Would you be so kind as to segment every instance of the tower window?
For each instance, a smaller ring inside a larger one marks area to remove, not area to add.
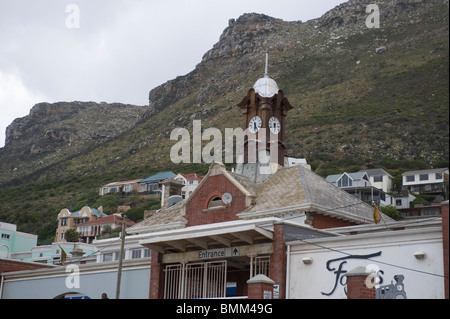
[[[215,196],[212,198],[211,199],[208,204],[208,208],[219,207],[223,206],[222,205],[222,198],[219,196]]]

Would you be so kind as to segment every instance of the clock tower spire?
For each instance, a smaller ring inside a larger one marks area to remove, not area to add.
[[[266,53],[265,73],[263,77],[257,80],[244,98],[238,105],[242,112],[244,119],[243,129],[246,132],[244,144],[244,153],[236,168],[237,173],[248,177],[256,182],[261,182],[265,180],[272,174],[276,172],[279,168],[284,166],[287,149],[285,142],[285,120],[288,111],[293,108],[285,96],[283,91],[279,89],[277,83],[268,76],[268,54]]]

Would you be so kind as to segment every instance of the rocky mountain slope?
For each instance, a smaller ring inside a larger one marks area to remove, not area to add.
[[[8,129],[7,143],[0,151],[0,220],[20,223],[23,231],[33,232],[41,227],[51,232],[54,218],[62,207],[75,207],[78,203],[93,204],[97,201],[97,187],[111,181],[146,177],[160,170],[205,173],[208,166],[191,164],[175,165],[169,160],[170,149],[176,142],[170,140],[170,132],[177,127],[192,128],[192,120],[202,120],[202,128],[215,127],[219,129],[241,127],[242,117],[236,105],[264,72],[265,53],[269,52],[269,74],[285,92],[294,109],[290,111],[287,120],[287,143],[290,156],[306,158],[316,172],[324,176],[340,170],[380,167],[398,173],[406,169],[426,168],[431,160],[437,166],[448,165],[449,125],[449,92],[448,1],[392,0],[377,1],[380,11],[380,28],[370,28],[366,26],[368,0],[355,0],[339,5],[316,20],[289,22],[252,12],[230,20],[216,44],[206,53],[193,71],[153,88],[149,94],[149,106],[145,107],[78,102],[36,105],[29,116],[15,121]]]
[[[60,102],[58,103],[39,103],[32,108],[29,115],[24,117],[15,119],[7,128],[5,146],[0,152],[0,160],[1,166],[0,183],[11,176],[17,178],[38,172],[86,152],[118,136],[132,127],[138,122],[148,107],[140,107],[131,105],[88,102]]]

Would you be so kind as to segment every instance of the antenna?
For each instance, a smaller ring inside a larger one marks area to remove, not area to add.
[[[268,54],[266,51],[266,57],[265,66],[265,70],[264,77],[268,77]]]

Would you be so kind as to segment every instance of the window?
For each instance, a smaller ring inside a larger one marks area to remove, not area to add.
[[[134,259],[141,258],[141,249],[134,249],[133,251],[132,249],[132,254],[131,258]]]
[[[382,182],[383,180],[383,176],[374,176],[373,178],[374,182]]]
[[[61,221],[61,226],[67,226],[68,222],[68,218],[62,218]]]
[[[107,253],[103,254],[103,262],[108,262],[113,260],[113,253]]]
[[[413,175],[409,175],[411,176],[406,176],[406,182],[414,182],[415,180],[415,176]]]
[[[120,258],[120,251],[118,251],[114,253],[114,260],[119,260]],[[122,258],[122,260],[125,260],[125,251]]]
[[[402,204],[402,200],[400,199],[396,199],[396,206],[401,206]]]
[[[144,258],[149,257],[151,257],[151,250],[147,248],[145,248],[144,251]]]
[[[208,204],[208,208],[218,207],[222,207],[222,200],[220,196],[216,196],[214,197],[210,200]]]
[[[126,184],[124,187],[124,192],[127,192],[125,193],[131,192],[131,185],[130,184]]]
[[[2,233],[1,238],[4,239],[10,239],[10,235],[8,234]]]
[[[435,173],[435,179],[438,180],[443,179],[442,174],[443,173]]]
[[[157,183],[153,183],[148,185],[148,190],[150,191],[154,191],[158,189],[158,185]]]
[[[439,215],[437,210],[433,209],[426,209],[423,211],[423,215],[428,216],[432,216]]]
[[[429,180],[428,179],[428,174],[420,174],[419,179],[421,181]]]
[[[109,189],[109,193],[117,193],[118,191],[117,187],[110,187]]]
[[[338,187],[347,187],[352,186],[352,181],[347,175],[343,175],[341,179],[338,182]]]

